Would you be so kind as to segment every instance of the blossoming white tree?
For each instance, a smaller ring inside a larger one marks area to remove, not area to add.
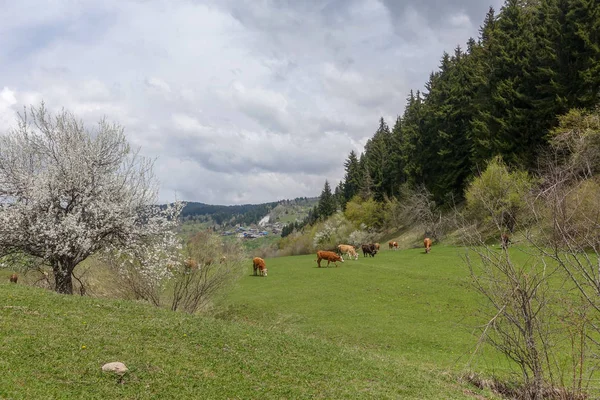
[[[120,125],[101,120],[95,129],[89,130],[71,113],[64,110],[53,117],[42,104],[19,115],[17,126],[0,136],[0,256],[15,253],[25,253],[42,259],[53,269],[56,292],[68,294],[73,293],[72,274],[76,266],[88,257],[101,251],[114,250],[131,254],[142,253],[147,248],[149,253],[164,256],[146,256],[150,263],[155,260],[155,266],[144,265],[146,269],[164,270],[171,257],[165,255],[176,254],[166,247],[174,244],[172,230],[183,205],[179,203],[165,207],[156,206],[158,188],[152,170],[152,161],[139,156],[137,151],[132,150]]]

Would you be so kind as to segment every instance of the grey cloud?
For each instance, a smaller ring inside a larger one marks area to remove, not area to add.
[[[390,11],[395,21],[402,20],[405,15],[412,9],[422,16],[429,26],[434,26],[440,23],[447,24],[449,16],[456,14],[464,14],[468,16],[470,20],[474,25],[479,26],[490,6],[492,6],[498,11],[504,0],[490,0],[486,1],[476,0],[381,0]]]
[[[133,146],[140,146],[142,154],[156,159],[156,174],[161,182],[161,202],[179,199],[224,204],[259,202],[319,194],[325,179],[334,184],[343,177],[343,162],[351,150],[362,151],[362,146],[377,128],[380,115],[391,125],[403,109],[409,90],[422,88],[431,70],[436,69],[443,50],[449,51],[476,34],[488,6],[471,0],[445,2],[412,0],[403,2],[368,0],[292,1],[212,0],[164,3],[160,2],[123,2],[115,0],[87,4],[83,1],[66,14],[66,4],[40,7],[38,0],[11,1],[0,16],[0,28],[7,50],[29,44],[22,30],[65,23],[68,29],[47,41],[31,44],[23,58],[8,58],[0,50],[0,129],[23,105],[44,99],[50,108],[66,107],[91,124],[103,115],[122,124]],[[30,17],[27,13],[37,8],[43,9]]]

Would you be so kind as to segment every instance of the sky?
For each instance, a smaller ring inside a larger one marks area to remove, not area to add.
[[[431,72],[437,69],[444,51],[452,53],[457,44],[464,48],[469,37],[475,37],[489,7],[500,10],[501,0],[139,0],[19,0],[0,0],[0,135],[16,124],[16,113],[26,106],[44,103],[50,110],[68,109],[90,126],[103,117],[122,125],[131,144],[144,156],[155,159],[154,171],[160,185],[159,202],[182,200],[224,205],[258,203],[319,195],[326,179],[334,187],[344,177],[344,162],[352,150],[360,154],[383,117],[390,126],[403,111],[410,89],[422,90]]]

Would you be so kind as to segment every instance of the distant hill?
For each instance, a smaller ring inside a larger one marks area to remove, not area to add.
[[[257,224],[264,217],[269,215],[271,222],[276,222],[280,221],[286,223],[297,218],[301,219],[308,214],[308,210],[314,206],[318,200],[317,198],[308,198],[304,197],[291,200],[282,200],[275,202],[256,204],[250,204],[226,206],[222,205],[213,205],[197,202],[188,202],[182,211],[181,217],[185,220],[194,220],[202,222],[210,222],[217,225],[234,225],[238,224],[245,225]]]

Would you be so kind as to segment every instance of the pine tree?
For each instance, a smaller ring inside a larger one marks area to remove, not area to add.
[[[498,154],[511,164],[531,167],[537,158],[538,151],[544,143],[545,132],[538,129],[533,105],[535,93],[532,74],[535,69],[532,63],[534,46],[532,6],[523,0],[507,0],[495,24],[495,28],[487,44],[491,48],[490,59],[492,69],[487,83],[489,95],[474,123],[473,134],[480,142],[486,138],[488,147],[484,160]]]
[[[423,102],[419,91],[415,93],[411,90],[402,120],[402,140],[401,147],[402,161],[404,165],[407,182],[412,186],[423,183],[423,166],[426,161],[424,160],[427,154],[427,150],[423,145],[422,139],[423,123],[422,104]]]
[[[341,180],[336,187],[334,193],[334,199],[336,204],[343,210],[345,207],[346,202],[345,199],[344,192],[343,183]]]
[[[570,0],[563,31],[564,41],[563,45],[570,50],[569,61],[574,62],[573,69],[577,70],[577,79],[573,79],[568,83],[569,91],[574,94],[575,98],[573,106],[591,109],[599,102],[600,86],[600,5],[598,0]]]
[[[323,189],[319,198],[318,207],[318,214],[321,219],[325,219],[332,215],[336,212],[336,203],[329,184],[326,179]]]
[[[388,125],[381,117],[379,127],[373,137],[366,142],[365,149],[365,161],[371,177],[373,194],[376,200],[382,201],[386,192],[386,179],[385,172],[389,169],[388,146],[391,141],[391,134]]]
[[[352,150],[349,155],[348,159],[345,161],[344,165],[346,173],[345,174],[343,187],[344,191],[344,205],[354,197],[359,192],[360,188],[360,183],[362,176],[361,168],[359,162],[359,160],[356,153]]]
[[[366,162],[364,153],[362,153],[359,162],[361,173],[362,171],[362,176],[360,181],[360,185],[358,194],[365,200],[371,198],[373,193],[373,183],[367,162]]]
[[[390,178],[388,195],[391,197],[399,196],[400,188],[406,181],[406,177],[404,159],[402,156],[403,128],[402,118],[398,116],[391,132],[391,142],[388,148],[388,170],[386,170],[386,176]]]
[[[423,176],[427,187],[434,195],[436,202],[442,203],[452,198],[458,198],[462,197],[464,186],[471,172],[471,161],[470,157],[472,145],[470,137],[471,122],[475,115],[475,97],[477,89],[477,80],[474,75],[475,69],[473,56],[462,52],[461,48],[457,47],[453,56],[445,54],[442,59],[439,71],[431,76],[429,85],[430,91],[424,105],[424,135],[427,139],[423,144],[429,151],[426,163],[423,167]],[[475,42],[471,39],[469,48],[474,49]]]
[[[492,158],[499,145],[496,138],[492,133],[497,129],[492,124],[490,110],[491,108],[492,86],[489,81],[494,69],[493,57],[496,52],[497,42],[495,39],[497,28],[497,22],[494,8],[490,7],[486,15],[483,23],[479,30],[480,34],[478,44],[473,50],[472,55],[474,59],[474,76],[476,89],[475,102],[476,105],[475,116],[471,122],[470,130],[471,152],[471,162],[474,166],[483,168],[486,164],[488,160]]]

